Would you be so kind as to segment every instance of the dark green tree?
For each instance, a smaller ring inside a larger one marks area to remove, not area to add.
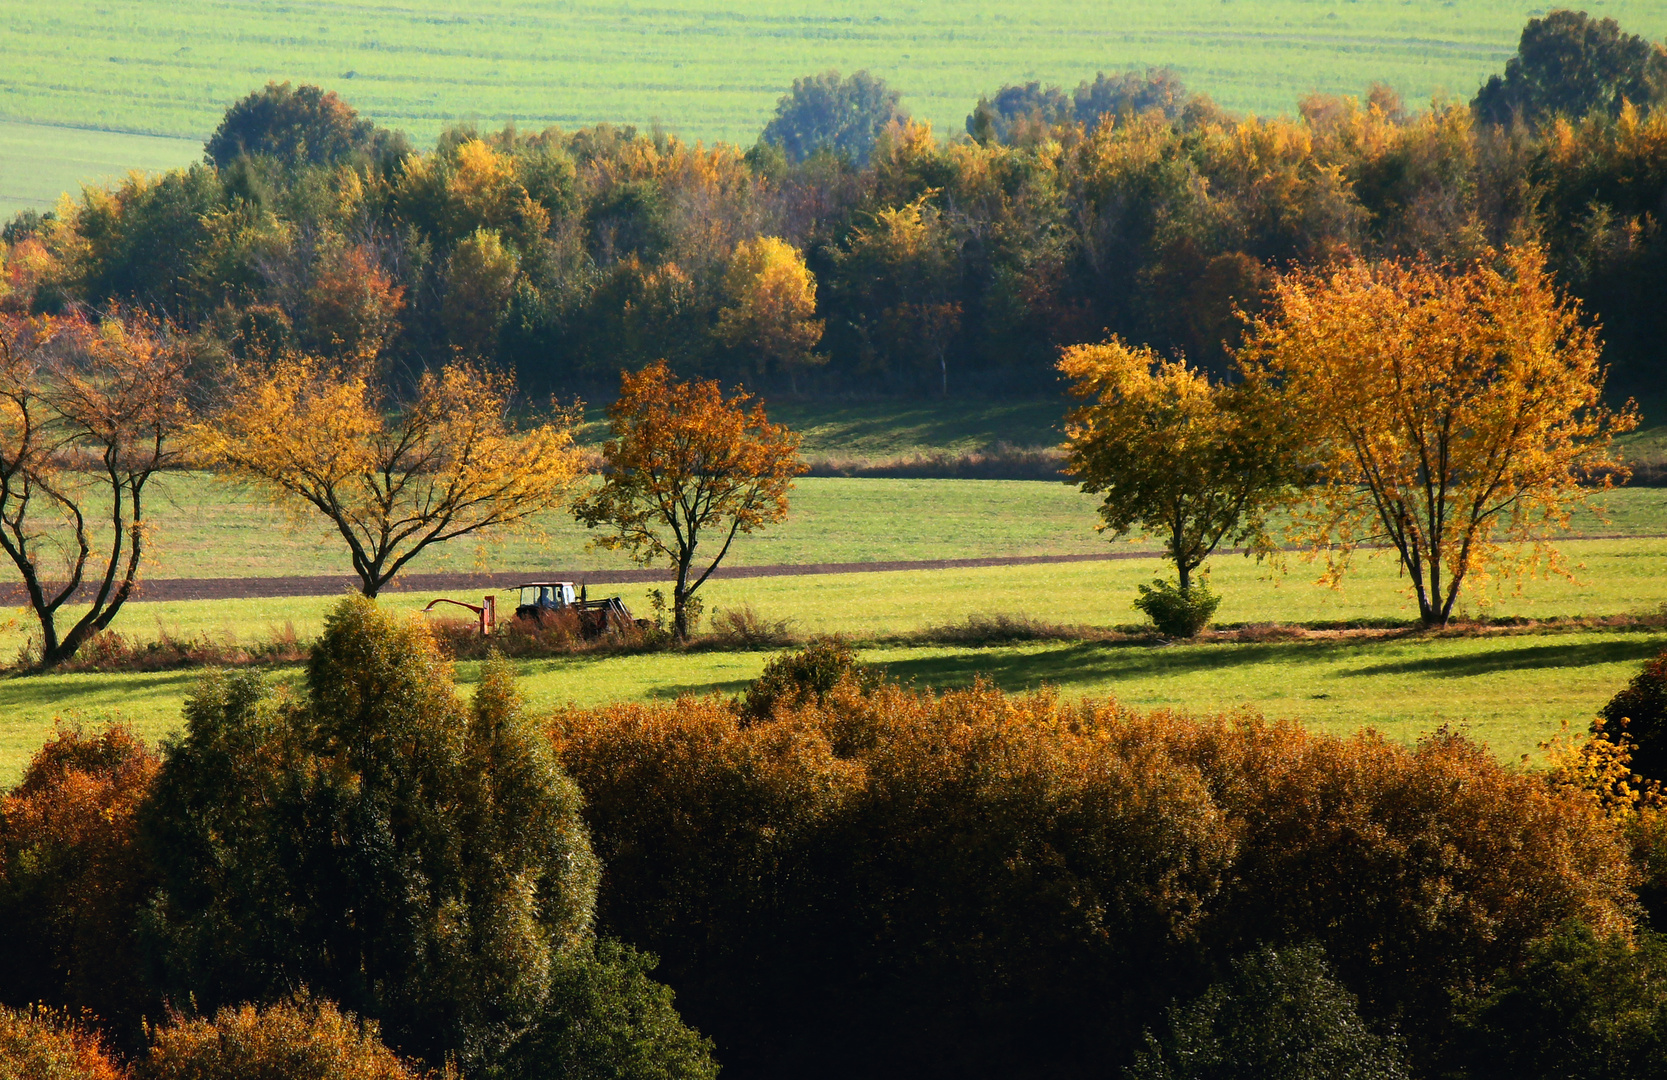
[[[824,150],[846,157],[857,163],[865,163],[875,140],[888,124],[907,118],[900,106],[900,94],[864,69],[844,78],[832,70],[795,80],[792,90],[779,100],[774,116],[761,133],[760,141],[780,146],[795,163]]]
[[[1667,97],[1667,49],[1638,36],[1625,33],[1612,18],[1594,19],[1583,12],[1556,10],[1542,18],[1530,19],[1522,33],[1517,54],[1507,62],[1505,74],[1490,77],[1471,104],[1479,120],[1503,126],[1518,118],[1533,126],[1556,115],[1577,119],[1594,112],[1617,116],[1627,101],[1645,110]]]
[[[307,84],[294,88],[287,82],[272,82],[231,105],[205,146],[205,160],[222,169],[245,154],[270,156],[289,166],[330,164],[363,150],[403,143],[397,136],[378,129],[335,94]]]
[[[1645,931],[1632,940],[1620,933],[1601,935],[1574,921],[1529,948],[1519,967],[1468,1008],[1460,1034],[1459,1063],[1471,1080],[1488,1080],[1524,1077],[1556,1077],[1571,1080],[1616,1080],[1667,1075],[1667,939]]]
[[[1109,75],[1100,71],[1092,82],[1083,81],[1073,94],[1075,119],[1091,131],[1098,125],[1102,117],[1144,113],[1156,109],[1171,121],[1179,120],[1195,99],[1169,68],[1148,68],[1143,72],[1131,70]]]
[[[1045,135],[1058,125],[1071,122],[1075,117],[1074,102],[1062,89],[1056,86],[1043,87],[1038,81],[1021,85],[1006,84],[993,96],[982,96],[966,121],[966,131],[977,141],[984,144],[993,142],[1010,145],[1023,135]]]
[[[1168,1031],[1160,1038],[1148,1035],[1147,1048],[1125,1074],[1128,1080],[1343,1080],[1405,1080],[1409,1075],[1396,1042],[1372,1031],[1357,1012],[1355,997],[1334,977],[1318,944],[1277,950],[1267,946],[1232,963],[1231,974],[1193,1001],[1171,1009]]]
[[[1623,732],[1635,745],[1632,758],[1632,768],[1641,775],[1652,780],[1667,781],[1667,651],[1644,664],[1643,669],[1598,712],[1609,732]]]
[[[597,963],[591,925],[598,871],[579,812],[580,794],[554,762],[545,739],[521,708],[506,661],[489,661],[471,708],[457,698],[447,663],[424,625],[395,619],[368,600],[349,599],[334,610],[308,664],[306,701],[287,700],[250,675],[206,677],[187,706],[187,733],[170,745],[144,825],[164,883],[147,929],[173,999],[207,1010],[242,1001],[270,1002],[303,985],[380,1024],[391,1046],[435,1064],[454,1058],[467,1074],[507,1066],[533,1032],[563,1021],[550,1015],[575,964]],[[662,1076],[703,1075],[668,1065]],[[701,1044],[688,1032],[682,1048]]]

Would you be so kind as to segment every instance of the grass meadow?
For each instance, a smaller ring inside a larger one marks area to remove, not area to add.
[[[982,0],[919,0],[901,6],[858,0],[804,9],[765,0],[683,0],[647,5],[557,0],[435,0],[417,5],[378,0],[174,0],[9,0],[0,13],[0,118],[29,123],[173,137],[182,141],[173,160],[148,158],[135,146],[131,167],[186,164],[230,102],[269,80],[310,81],[338,91],[366,115],[426,143],[453,121],[572,127],[603,120],[643,125],[658,120],[692,138],[750,143],[793,78],[825,69],[871,69],[902,91],[907,107],[946,135],[958,132],[978,95],[1010,82],[1040,80],[1073,86],[1098,70],[1163,64],[1231,109],[1289,113],[1308,91],[1361,93],[1373,81],[1387,82],[1415,103],[1443,94],[1465,98],[1512,53],[1523,23],[1544,7],[1522,0],[1182,0],[1161,5],[1132,0],[1052,0],[1019,6]],[[13,164],[0,215],[51,200],[82,177],[106,172],[102,158],[75,175],[61,168],[67,135],[19,130],[24,143],[4,147]],[[1654,0],[1607,0],[1593,10],[1655,40],[1667,33],[1667,9]]]
[[[1139,558],[1098,562],[712,580],[703,590],[708,612],[745,606],[802,634],[842,634],[863,643],[863,658],[921,686],[958,687],[983,674],[1010,691],[1054,687],[1064,696],[1114,696],[1132,705],[1210,712],[1246,706],[1339,732],[1369,725],[1406,740],[1447,722],[1465,729],[1511,759],[1530,751],[1565,721],[1579,726],[1650,656],[1667,644],[1667,634],[1613,628],[1458,637],[1425,635],[1159,646],[1067,640],[984,647],[907,644],[907,633],[995,614],[1020,614],[1054,624],[1097,626],[1135,624],[1134,586],[1166,571],[1161,559]],[[120,714],[153,739],[175,728],[195,671],[50,675],[0,680],[0,785],[11,781],[59,716],[89,721]],[[1468,606],[1467,613],[1544,619],[1655,613],[1667,605],[1667,537],[1567,541],[1561,546],[1577,577],[1536,579]],[[1414,616],[1391,558],[1365,557],[1341,591],[1312,584],[1313,568],[1294,557],[1280,571],[1236,556],[1215,559],[1211,582],[1224,598],[1217,620],[1224,624],[1405,620]],[[770,652],[691,652],[617,656],[578,656],[522,662],[525,689],[536,706],[670,698],[683,693],[734,692],[760,671]],[[316,634],[335,597],[133,603],[117,625],[135,636],[209,637],[222,642],[265,640],[292,630],[303,639]],[[415,610],[432,598],[430,593],[394,593],[383,598],[390,607]],[[646,611],[646,585],[613,587],[638,611]],[[22,645],[24,625],[15,621],[0,637],[0,650]],[[294,681],[299,669],[281,667],[271,677]],[[469,683],[476,669],[463,663],[459,679]],[[888,481],[825,482],[887,486]]]
[[[1137,536],[1112,544],[1094,530],[1096,500],[1063,483],[1017,481],[800,478],[792,499],[792,513],[784,525],[737,539],[725,565],[744,566],[976,558],[1016,555],[1088,555],[1114,550],[1157,550],[1153,540]],[[245,490],[194,473],[164,476],[151,494],[153,578],[208,578],[351,574],[343,549],[322,529],[310,523],[295,529],[285,513],[264,505]],[[484,544],[463,540],[430,550],[410,566],[413,572],[521,571],[539,573],[619,569],[632,565],[623,555],[586,549],[590,535],[563,513],[553,513],[531,528]],[[1620,489],[1596,500],[1606,506],[1605,520],[1587,512],[1577,516],[1570,531],[1573,536],[1667,536],[1667,488]]]

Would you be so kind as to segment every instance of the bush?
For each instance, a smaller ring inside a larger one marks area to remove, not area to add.
[[[1220,598],[1200,582],[1183,591],[1174,583],[1155,578],[1151,586],[1137,585],[1139,595],[1133,606],[1147,615],[1161,635],[1174,638],[1189,638],[1195,636],[1209,623],[1220,603]]]
[[[759,719],[767,718],[777,707],[797,708],[810,703],[822,704],[833,690],[844,681],[865,679],[865,670],[858,663],[851,648],[839,638],[818,638],[801,651],[781,654],[769,661],[761,673],[750,685],[741,698],[740,707],[744,715]]]
[[[139,913],[154,882],[154,873],[138,841],[137,816],[159,768],[159,758],[126,727],[115,723],[94,735],[65,725],[35,754],[18,787],[0,801],[0,972],[0,995],[11,1005],[43,1003],[94,1013],[110,1025],[125,1045],[138,1046],[140,1018],[149,999],[141,975],[136,932]]]
[[[1624,730],[1634,743],[1632,768],[1646,778],[1667,783],[1667,650],[1660,655],[1647,662],[1639,673],[1600,710],[1599,715],[1611,730]]]
[[[798,640],[787,620],[770,621],[762,616],[749,604],[714,612],[711,621],[712,629],[708,639],[727,646],[757,649],[795,644]]]
[[[564,962],[557,971],[543,1019],[518,1052],[521,1076],[527,1080],[560,1077],[564,1080],[714,1080],[718,1072],[709,1041],[685,1025],[674,1008],[672,991],[650,978],[655,965],[654,958],[616,942],[603,939],[593,955],[574,957]]]
[[[1555,1076],[1572,1080],[1619,1080],[1667,1075],[1667,941],[1655,934],[1598,933],[1574,920],[1530,946],[1492,990],[1471,1003],[1466,1014],[1457,1062],[1473,1080]]]
[[[1452,1001],[1512,962],[1528,944],[1572,917],[1612,933],[1629,927],[1631,869],[1623,842],[1591,800],[1502,767],[1483,749],[1443,733],[1409,751],[1371,734],[1334,739],[1246,715],[1203,722],[1091,703],[1069,708],[1050,695],[1008,696],[985,686],[940,695],[841,682],[816,704],[744,716],[713,699],[558,712],[550,729],[563,762],[587,795],[586,817],[609,874],[598,917],[606,932],[657,954],[687,1016],[715,1038],[728,1076],[1089,1076],[1132,1061],[1143,1030],[1161,1022],[1161,1003],[1202,992],[1212,971],[1266,942],[1317,941],[1368,1021],[1400,1026],[1417,1069],[1441,1058],[1452,1037]]]
[[[1358,1015],[1354,996],[1339,983],[1324,961],[1324,949],[1311,945],[1277,950],[1267,947],[1233,962],[1231,976],[1213,985],[1195,1001],[1172,1009],[1164,1039],[1148,1038],[1147,1048],[1126,1075],[1129,1080],[1316,1080],[1404,1080],[1409,1076],[1395,1042],[1375,1034]]]
[[[1609,932],[1627,929],[1634,901],[1629,886],[1633,875],[1624,841],[1589,797],[1547,786],[1539,777],[1505,769],[1487,749],[1445,731],[1427,737],[1410,751],[1368,731],[1346,739],[1311,736],[1293,726],[1241,718],[1229,723],[1165,725],[1174,754],[1204,771],[1221,811],[1237,824],[1238,847],[1231,875],[1213,906],[1207,940],[1217,954],[1238,955],[1264,942],[1317,941],[1370,1020],[1396,1022],[1417,1068],[1438,1057],[1451,1036],[1453,998],[1512,963],[1527,945],[1573,917]]]
[[[421,1074],[403,1062],[380,1041],[375,1023],[361,1023],[331,1003],[302,996],[261,1009],[249,1004],[220,1010],[212,1021],[178,1018],[154,1031],[149,1053],[139,1069],[139,1080],[416,1080]]]
[[[83,1026],[68,1020],[64,1015],[36,1007],[16,1010],[0,1006],[0,1078],[7,1080],[126,1080],[129,1074],[106,1054],[97,1035]]]

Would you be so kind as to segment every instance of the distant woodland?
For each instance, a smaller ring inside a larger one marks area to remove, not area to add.
[[[1261,310],[1279,273],[1352,255],[1465,261],[1531,238],[1544,245],[1557,278],[1601,327],[1612,392],[1655,397],[1664,376],[1659,342],[1667,337],[1667,51],[1607,21],[1557,11],[1526,26],[1518,54],[1471,99],[1414,108],[1380,86],[1361,97],[1308,97],[1295,117],[1235,116],[1161,69],[1104,74],[1075,88],[1009,84],[981,98],[953,138],[908,118],[895,91],[865,73],[799,79],[753,147],[689,144],[669,131],[600,125],[569,132],[452,128],[426,151],[358,116],[350,104],[318,87],[271,84],[231,106],[196,167],[86,190],[48,215],[21,214],[4,227],[0,304],[15,310],[140,308],[169,319],[231,357],[375,355],[393,371],[421,372],[459,355],[514,369],[529,392],[604,395],[624,369],[665,357],[676,371],[805,395],[953,395],[1051,392],[1059,347],[1118,335],[1217,372],[1228,370],[1245,316]]]

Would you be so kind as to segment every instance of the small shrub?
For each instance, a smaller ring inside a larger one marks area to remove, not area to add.
[[[0,1078],[7,1080],[127,1080],[130,1074],[106,1053],[97,1034],[61,1014],[42,1008],[11,1009],[0,1006]]]
[[[864,671],[851,648],[839,638],[818,638],[798,652],[784,653],[771,660],[742,696],[739,704],[743,714],[756,719],[766,719],[780,705],[799,707],[812,702],[819,704],[843,681],[863,679]]]
[[[1054,640],[1085,640],[1106,636],[1105,632],[1082,626],[1074,627],[1050,623],[1022,614],[995,613],[986,615],[970,614],[964,622],[930,627],[908,637],[913,640],[974,645],[992,645],[1013,642]]]
[[[1373,1032],[1359,1016],[1355,997],[1340,983],[1325,962],[1323,948],[1309,945],[1276,951],[1268,946],[1233,962],[1231,976],[1211,986],[1200,998],[1171,1010],[1168,1030],[1161,1040],[1148,1034],[1147,1048],[1126,1073],[1127,1080],[1345,1080],[1405,1080],[1409,1076],[1396,1043]]]
[[[1137,585],[1139,595],[1133,606],[1145,613],[1162,635],[1173,638],[1191,638],[1207,625],[1220,603],[1220,598],[1201,581],[1183,592],[1174,582],[1155,579],[1151,586]]]
[[[139,1070],[140,1080],[418,1080],[420,1075],[380,1041],[375,1023],[362,1023],[327,1000],[314,1000],[304,996],[259,1009],[249,1004],[220,1010],[211,1021],[178,1018],[154,1031],[150,1050]]]
[[[736,607],[715,611],[711,619],[711,633],[708,640],[727,646],[753,649],[796,644],[799,639],[792,631],[788,620],[771,621],[764,618],[749,603]]]

